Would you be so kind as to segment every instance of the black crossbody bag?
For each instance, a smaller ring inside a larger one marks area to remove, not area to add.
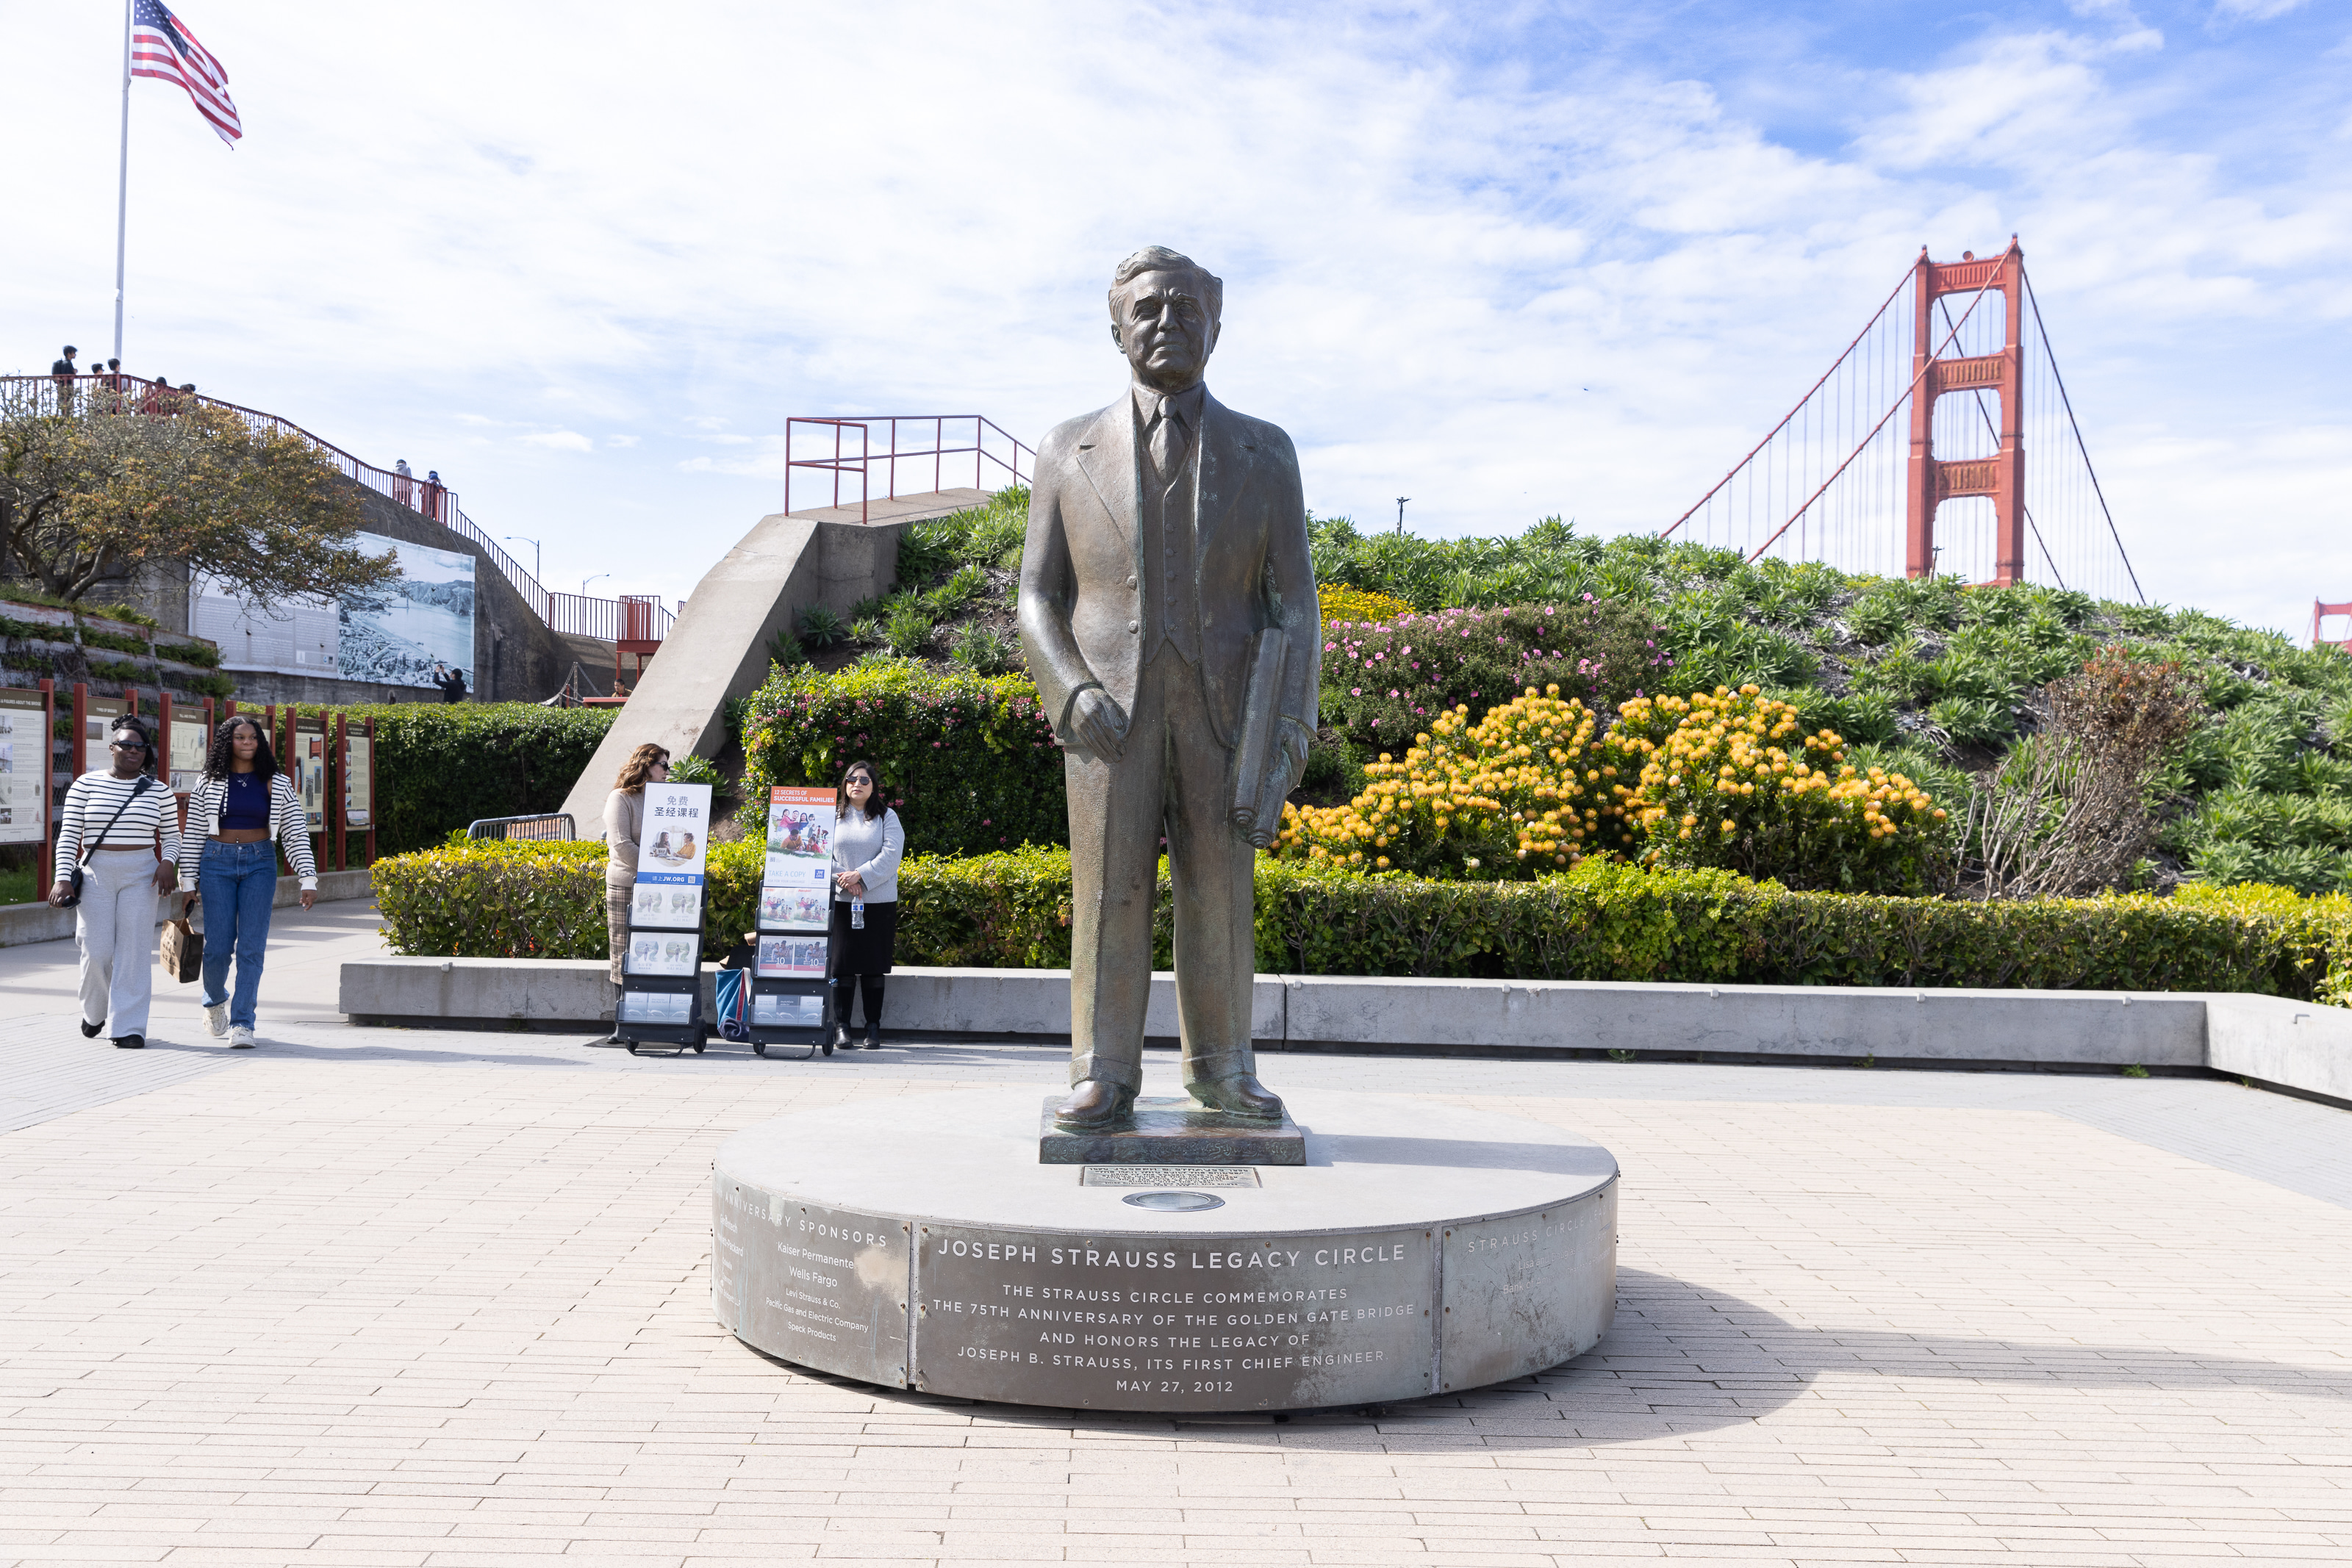
[[[89,857],[132,802],[139,799],[152,780],[143,774],[137,780],[130,794],[95,837],[85,841],[81,855],[70,872],[68,879],[68,894],[59,907],[75,907],[80,900],[85,880],[84,868]]]

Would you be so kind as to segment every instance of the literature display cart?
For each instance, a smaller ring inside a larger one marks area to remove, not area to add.
[[[834,792],[823,788],[772,786],[766,826],[766,851],[754,941],[750,1030],[754,1051],[764,1056],[769,1044],[797,1045],[830,1055],[833,1048],[824,1028],[824,1002],[828,968]]]
[[[664,1044],[703,1051],[709,1025],[701,1011],[701,965],[706,904],[706,862],[712,789],[709,784],[645,784],[644,817],[640,830],[637,879],[630,908],[628,946],[623,956],[623,986],[615,1011],[614,1034],[635,1055],[640,1044]]]

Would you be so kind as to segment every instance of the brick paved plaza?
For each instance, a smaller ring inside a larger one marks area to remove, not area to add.
[[[2215,1082],[1569,1063],[1269,1058],[1273,1082],[1441,1092],[1581,1130],[1612,1146],[1625,1170],[1619,1317],[1601,1350],[1556,1373],[1465,1396],[1316,1416],[1166,1419],[985,1406],[856,1386],[772,1364],[717,1329],[709,1308],[707,1171],[724,1135],[782,1111],[984,1083],[1057,1082],[1056,1051],[936,1044],[798,1065],[719,1045],[704,1057],[642,1061],[573,1036],[361,1030],[331,1012],[333,963],[372,943],[370,917],[349,904],[284,921],[264,998],[263,1050],[233,1056],[197,1029],[191,987],[159,998],[152,1050],[119,1053],[73,1030],[69,943],[0,951],[10,1027],[0,1048],[0,1563],[464,1564],[824,1560],[1172,1563],[2007,1563],[2053,1566],[2352,1559],[2352,1113]]]

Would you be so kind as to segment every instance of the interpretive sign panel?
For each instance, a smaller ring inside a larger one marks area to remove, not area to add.
[[[1083,1407],[1168,1410],[1285,1409],[1355,1404],[1427,1391],[1433,1354],[1433,1237],[1426,1228],[1346,1235],[1265,1236],[1241,1239],[1072,1235],[936,1226],[920,1227],[916,1275],[918,1385],[933,1394]]]
[[[364,734],[346,734],[343,749],[344,821],[347,829],[357,830],[373,827],[373,740]]]
[[[297,715],[294,721],[292,747],[287,767],[306,816],[306,831],[314,835],[325,831],[328,741],[326,720],[322,715]]]
[[[823,788],[772,786],[759,919],[761,930],[824,932],[830,919],[831,846],[835,811],[833,792]]]
[[[46,838],[51,747],[51,736],[41,693],[35,688],[0,688],[0,842],[42,842]]]
[[[187,705],[167,698],[169,721],[168,775],[171,790],[182,794],[190,793],[200,784],[211,741],[205,706]]]
[[[876,1383],[905,1386],[908,1381],[908,1222],[769,1197],[764,1208],[750,1204],[738,1215],[745,1242],[743,1290],[747,1334],[754,1343],[782,1345],[780,1354],[803,1364]]]
[[[635,891],[632,904],[632,926],[698,930],[701,925],[711,786],[705,784],[647,784],[644,788],[645,801]]]
[[[1442,1328],[1441,1377],[1444,1388],[1471,1388],[1537,1372],[1560,1363],[1598,1340],[1613,1313],[1616,1183],[1591,1196],[1538,1212],[1449,1226],[1443,1235],[1445,1312]]]
[[[81,772],[106,771],[111,769],[110,734],[112,723],[127,712],[127,702],[118,698],[90,697],[85,700],[83,732],[81,738]]]

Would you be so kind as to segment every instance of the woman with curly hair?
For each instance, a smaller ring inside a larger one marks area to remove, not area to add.
[[[645,784],[667,782],[670,752],[649,742],[635,748],[621,769],[603,811],[608,852],[605,877],[611,980],[616,988],[623,983],[623,957],[628,946],[630,909],[637,872],[643,821]]]
[[[201,1002],[211,1035],[228,1038],[233,1050],[256,1046],[257,994],[277,890],[278,846],[299,880],[301,908],[310,910],[316,900],[317,873],[310,848],[307,817],[290,779],[279,768],[262,725],[248,715],[234,715],[215,726],[202,779],[188,799],[188,836],[202,837],[201,853],[192,861],[184,854],[179,870],[180,887],[191,905],[201,898],[205,931]],[[232,956],[237,977],[233,997],[227,984]]]

